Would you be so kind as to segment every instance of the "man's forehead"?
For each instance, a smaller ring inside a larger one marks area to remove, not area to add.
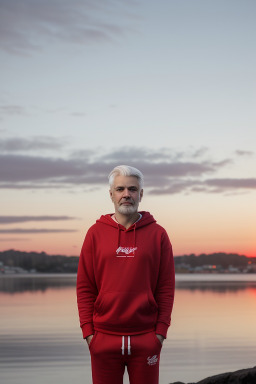
[[[137,187],[139,186],[139,182],[137,177],[135,176],[125,176],[119,175],[115,177],[113,185],[115,188],[120,187]]]

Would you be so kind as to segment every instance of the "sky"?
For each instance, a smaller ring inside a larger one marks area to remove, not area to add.
[[[145,178],[144,196],[139,210],[150,211],[160,225],[166,229],[173,245],[174,255],[227,252],[256,256],[255,231],[256,197],[255,103],[256,53],[256,4],[254,0],[162,0],[156,1],[90,0],[0,0],[0,50],[1,72],[0,119],[0,250],[12,249],[70,255],[79,255],[86,231],[103,214],[114,212],[109,195],[108,174],[116,165],[127,164],[142,170]]]

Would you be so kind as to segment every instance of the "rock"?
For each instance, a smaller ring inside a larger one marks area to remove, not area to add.
[[[173,384],[185,384],[185,383],[178,381],[179,382],[170,383]]]
[[[256,365],[255,367],[246,369],[239,370],[234,372],[231,372],[220,374],[206,378],[197,382],[198,383],[187,383],[190,384],[256,384]],[[180,382],[177,382],[173,383],[170,384],[186,384],[184,383]]]
[[[170,383],[173,384],[185,384],[185,383],[178,381],[179,382]]]

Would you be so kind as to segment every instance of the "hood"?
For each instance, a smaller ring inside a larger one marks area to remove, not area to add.
[[[145,211],[141,211],[139,212],[142,216],[142,218],[137,222],[133,224],[127,229],[125,227],[118,223],[114,221],[111,217],[113,214],[102,215],[99,220],[96,221],[96,223],[100,223],[106,225],[116,228],[117,232],[117,236],[116,240],[117,244],[117,249],[116,251],[118,254],[124,252],[129,252],[131,258],[135,256],[135,251],[137,250],[136,243],[136,232],[138,229],[146,226],[156,222],[156,221],[150,213]],[[120,244],[121,232],[128,234],[129,231],[133,231],[133,239],[132,243],[130,247],[120,247]]]
[[[120,224],[114,221],[111,217],[114,213],[103,215],[96,222],[96,223],[100,223],[108,225],[120,230],[128,231],[137,229],[156,222],[156,221],[152,215],[149,212],[143,211],[138,212],[142,215],[142,218],[137,222],[132,225],[127,229],[123,226]]]

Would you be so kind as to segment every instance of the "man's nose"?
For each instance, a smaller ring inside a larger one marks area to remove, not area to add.
[[[128,197],[130,197],[130,192],[127,187],[126,189],[125,187],[124,191],[124,195],[123,196],[127,198]]]

